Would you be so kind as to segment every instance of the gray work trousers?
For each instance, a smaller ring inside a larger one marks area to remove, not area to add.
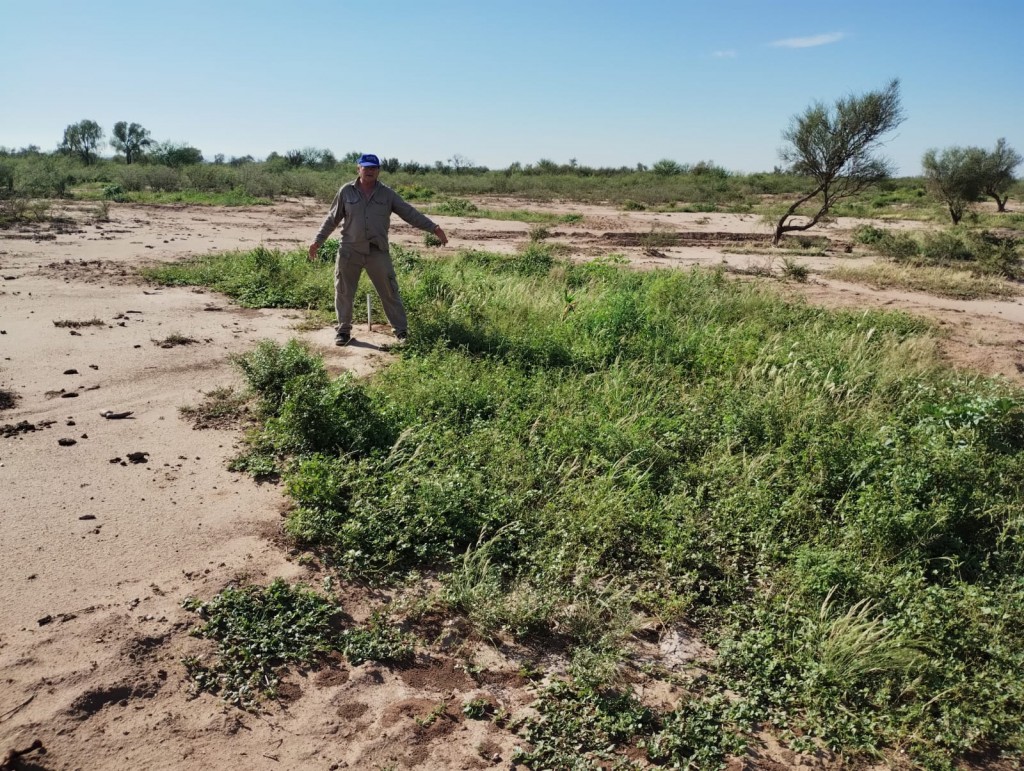
[[[395,333],[400,335],[407,333],[407,318],[400,295],[396,276],[389,252],[371,246],[368,254],[357,251],[343,244],[339,249],[335,269],[335,305],[340,332],[350,332],[352,327],[353,305],[361,273],[365,269],[382,302],[384,311]]]

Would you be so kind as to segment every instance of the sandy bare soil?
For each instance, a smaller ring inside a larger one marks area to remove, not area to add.
[[[264,339],[301,338],[322,352],[330,367],[365,374],[387,363],[388,328],[356,326],[357,345],[336,349],[331,328],[300,332],[298,312],[241,310],[219,294],[147,285],[134,275],[138,265],[223,250],[303,247],[315,232],[324,208],[310,201],[292,201],[269,207],[235,208],[111,206],[109,221],[95,222],[90,204],[69,209],[67,224],[0,232],[0,390],[14,396],[0,411],[0,753],[41,742],[45,751],[24,755],[18,767],[54,769],[302,768],[508,768],[517,738],[487,722],[465,719],[462,702],[484,696],[513,713],[528,708],[532,692],[517,674],[516,651],[450,644],[443,621],[413,667],[400,670],[332,661],[316,672],[286,677],[286,698],[257,715],[238,711],[209,695],[192,698],[180,659],[210,648],[187,633],[198,619],[179,605],[188,596],[207,599],[232,582],[265,583],[275,577],[316,583],[326,575],[316,564],[300,564],[278,535],[285,500],[281,489],[226,471],[239,439],[238,430],[195,430],[178,412],[217,387],[241,383],[228,358]],[[530,206],[582,213],[582,223],[551,227],[551,239],[567,245],[573,260],[623,253],[642,268],[725,264],[738,272],[773,268],[770,256],[725,254],[722,250],[765,236],[765,226],[753,215],[623,213],[603,206]],[[942,348],[953,365],[1024,382],[1024,306],[1019,302],[961,302],[842,284],[813,275],[810,283],[779,285],[825,306],[899,308],[932,317],[943,331]],[[439,216],[454,248],[513,251],[528,240],[529,224]],[[841,221],[822,230],[838,244],[833,257],[799,260],[817,272],[840,260],[855,264],[870,258],[843,251],[855,222]],[[354,586],[346,611],[358,619],[383,597]],[[396,220],[393,241],[416,246],[422,235]],[[777,748],[755,766],[788,765],[795,757]],[[682,246],[652,246],[651,233],[679,233]],[[468,655],[484,675],[473,679],[460,667]],[[521,202],[492,200],[482,206],[525,208]],[[441,702],[448,704],[439,720],[424,720]],[[190,344],[168,345],[168,339],[190,338]],[[112,420],[106,411],[132,414]],[[76,327],[54,322],[94,322]]]

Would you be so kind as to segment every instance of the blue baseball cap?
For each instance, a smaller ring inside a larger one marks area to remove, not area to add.
[[[373,154],[362,154],[358,160],[357,165],[361,167],[380,167],[380,162],[377,156]]]

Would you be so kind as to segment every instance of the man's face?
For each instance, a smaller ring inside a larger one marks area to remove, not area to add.
[[[373,184],[377,179],[379,174],[380,168],[376,166],[358,166],[358,176],[361,182],[368,184]]]

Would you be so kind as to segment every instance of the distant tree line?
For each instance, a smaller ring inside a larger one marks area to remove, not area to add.
[[[512,162],[507,168],[496,171],[509,175],[517,174],[541,176],[558,174],[584,177],[621,175],[650,171],[662,177],[691,174],[725,178],[732,173],[711,161],[684,164],[670,159],[662,159],[649,166],[643,163],[613,167],[595,167],[582,165],[574,158],[563,164],[543,157],[535,163]],[[109,144],[115,151],[115,159],[130,165],[134,163],[154,163],[176,168],[205,162],[202,150],[183,143],[154,141],[149,130],[135,122],[119,121],[114,125]],[[305,147],[282,152],[272,151],[262,162],[251,155],[227,158],[224,154],[216,154],[211,162],[216,165],[242,166],[248,164],[263,163],[271,170],[300,169],[331,171],[340,166],[354,166],[363,151],[350,151],[339,159],[327,148]],[[382,170],[390,173],[460,175],[481,175],[493,172],[489,167],[477,164],[461,154],[454,154],[448,159],[425,163],[381,157]],[[76,158],[86,165],[92,165],[99,159],[104,133],[99,124],[91,120],[83,120],[66,127],[63,137],[57,148],[59,153]],[[0,157],[42,153],[39,146],[32,145],[18,150],[0,147]],[[783,173],[777,167],[773,173]]]
[[[806,230],[825,220],[838,204],[885,182],[894,174],[891,164],[877,153],[885,136],[904,120],[897,79],[880,90],[841,98],[832,104],[817,102],[793,117],[783,136],[782,165],[767,173],[735,174],[709,160],[685,164],[665,157],[648,166],[589,167],[572,158],[566,164],[543,158],[533,163],[513,162],[503,169],[491,169],[459,154],[429,164],[382,156],[381,165],[395,183],[411,195],[517,194],[619,202],[631,209],[685,202],[701,212],[765,204],[789,198],[774,211],[775,244],[787,233]],[[0,147],[0,199],[19,197],[64,197],[73,186],[88,182],[108,184],[111,196],[180,190],[232,192],[265,199],[287,194],[330,199],[336,191],[339,174],[351,174],[362,150],[352,150],[339,158],[329,149],[310,147],[270,153],[263,161],[249,155],[229,158],[220,153],[207,161],[200,149],[183,142],[154,141],[150,131],[137,122],[119,121],[113,127],[108,145],[116,152],[113,160],[100,158],[105,136],[97,121],[84,120],[68,125],[54,153],[46,153],[34,144],[17,150]],[[1003,213],[1010,193],[1018,189],[1015,171],[1023,157],[1000,138],[992,150],[972,146],[928,150],[922,160],[927,192],[946,209],[954,223],[961,221],[971,204],[988,195]]]

